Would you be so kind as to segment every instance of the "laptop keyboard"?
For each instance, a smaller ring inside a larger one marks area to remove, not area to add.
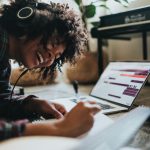
[[[103,104],[98,102],[95,104],[98,104],[101,108],[102,110],[111,109],[115,108],[107,104]]]
[[[96,102],[96,104],[100,106],[102,110],[111,109],[115,108],[107,104],[103,104],[99,102]],[[80,100],[85,101],[89,100],[85,97],[81,97]],[[76,99],[69,99],[73,102],[78,103],[78,100]]]

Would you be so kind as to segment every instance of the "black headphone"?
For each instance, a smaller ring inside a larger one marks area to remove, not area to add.
[[[25,20],[31,18],[32,17],[34,13],[34,9],[31,7],[27,6],[25,7],[20,9],[17,13],[17,18],[21,20]]]
[[[32,18],[33,20],[36,14],[36,10],[39,9],[45,8],[49,5],[45,3],[32,2],[32,3],[27,4],[26,6],[18,10],[17,14],[16,15],[17,19],[16,20],[19,28],[20,27],[25,27],[29,26],[32,20]]]

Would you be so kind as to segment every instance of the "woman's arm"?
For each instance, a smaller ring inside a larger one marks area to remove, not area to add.
[[[26,124],[26,129],[25,127],[24,134],[25,136],[34,135],[45,135],[56,136],[75,137],[79,136],[84,133],[88,131],[92,128],[94,121],[94,114],[95,114],[100,111],[100,107],[94,104],[91,104],[87,102],[83,103],[84,102],[80,102],[64,117],[60,119],[56,120],[47,121],[33,124],[32,123]]]

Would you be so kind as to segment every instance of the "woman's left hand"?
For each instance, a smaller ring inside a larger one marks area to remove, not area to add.
[[[64,106],[60,104],[51,102],[49,101],[44,100],[37,98],[31,98],[30,100],[29,98],[27,104],[26,102],[24,107],[25,111],[26,111],[30,113],[35,113],[36,115],[41,116],[47,119],[52,118],[56,118],[58,119],[63,117],[67,112]]]

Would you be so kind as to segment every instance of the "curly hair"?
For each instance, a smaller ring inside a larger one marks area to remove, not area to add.
[[[53,74],[57,67],[60,71],[61,66],[66,62],[70,62],[72,64],[76,62],[76,57],[81,55],[87,43],[87,32],[79,15],[75,14],[74,11],[69,9],[68,4],[63,4],[50,2],[50,4],[42,3],[38,3],[38,1],[36,0],[17,0],[13,1],[11,0],[9,5],[3,5],[3,8],[1,12],[0,23],[1,26],[10,34],[18,38],[25,36],[26,36],[28,41],[42,35],[42,38],[43,46],[46,46],[47,43],[49,38],[53,33],[56,29],[58,31],[58,35],[63,38],[65,43],[66,43],[66,48],[64,52],[59,59],[55,60],[53,64],[51,66],[38,69],[38,70],[42,71],[43,78],[47,77],[48,74],[53,75]],[[22,8],[27,6],[32,7],[35,11],[35,13],[32,19],[26,20],[21,20],[16,17],[17,12]]]

